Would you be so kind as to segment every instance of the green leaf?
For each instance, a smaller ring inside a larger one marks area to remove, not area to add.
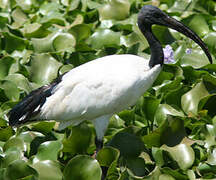
[[[171,82],[167,80],[170,80],[175,76],[170,72],[161,71],[159,75],[156,80],[155,80],[153,89],[154,89],[156,90],[161,88],[159,87],[162,87],[168,83],[166,82]]]
[[[53,38],[55,35],[56,34],[52,34],[44,38],[34,38],[30,39],[32,40],[33,47],[35,52],[41,53],[52,52],[54,51],[53,44],[52,46]]]
[[[181,86],[181,82],[184,78],[183,74],[183,70],[180,67],[173,64],[169,64],[171,65],[166,65],[163,67],[163,71],[158,75],[162,77],[157,78],[156,82],[153,84],[159,84],[159,85],[152,88],[155,90],[156,90],[156,94],[158,95],[162,93],[164,94],[168,94],[166,93],[176,90]]]
[[[53,42],[53,41],[55,38],[55,37],[60,33],[57,32],[53,33],[44,38],[34,38],[30,39],[32,40],[33,47],[36,52],[41,53],[52,52],[54,51]]]
[[[159,147],[164,144],[165,144],[169,146],[174,146],[180,143],[182,140],[186,135],[186,133],[184,127],[184,122],[180,119],[177,117],[172,117],[170,114],[165,121],[164,119],[163,125],[162,123],[159,128],[148,134],[143,136],[142,139],[146,146],[151,147]]]
[[[216,165],[216,150],[215,147],[212,151],[211,149],[210,155],[208,157],[207,163],[211,165]]]
[[[9,150],[5,152],[4,157],[2,161],[2,162],[1,166],[5,168],[6,168],[13,162],[17,160],[21,160],[23,158],[23,154],[21,150],[19,149],[9,149]]]
[[[153,122],[157,108],[158,108],[160,101],[160,100],[150,97],[144,97],[143,106],[142,104],[142,109],[144,113],[146,118],[149,120]]]
[[[44,84],[48,83],[57,77],[57,73],[59,68],[62,64],[55,60],[51,55],[47,54],[40,54],[33,56],[31,62],[30,72],[31,80],[32,81],[39,84]]]
[[[5,13],[1,12],[0,15],[0,24],[1,22],[0,27],[1,28],[5,27],[8,22],[9,22],[10,18],[10,17],[9,13]],[[6,1],[5,0],[5,2],[6,2]]]
[[[209,33],[204,37],[203,41],[208,45],[209,49],[212,53],[215,51],[216,47],[216,41],[215,43],[216,39],[216,32],[212,32],[210,33]]]
[[[162,174],[159,176],[159,180],[175,180],[175,178],[174,178],[170,175],[166,174]]]
[[[177,110],[167,104],[160,104],[158,107],[158,108],[155,114],[154,119],[159,127],[163,125],[166,121],[166,120],[170,114],[172,116],[184,117],[184,116],[183,112]]]
[[[54,1],[53,2],[43,3],[40,7],[39,11],[38,12],[45,16],[46,16],[51,12],[58,12],[61,6],[58,2]]]
[[[17,134],[17,138],[22,139],[24,141],[24,145],[26,149],[25,150],[25,156],[31,157],[29,156],[32,154],[34,154],[31,152],[34,152],[35,155],[37,150],[37,149],[40,144],[42,142],[37,142],[39,141],[35,142],[35,141],[37,138],[41,138],[41,140],[44,136],[44,135],[38,132],[30,131],[23,131],[25,132],[21,132],[18,136]],[[38,145],[37,147],[35,144],[38,143],[37,145]]]
[[[161,143],[170,146],[174,146],[180,143],[186,135],[185,129],[184,126],[184,122],[180,119],[177,117],[173,117],[169,116],[167,120],[167,126],[163,127],[163,130],[161,136]]]
[[[7,127],[5,128],[1,128],[0,131],[0,141],[7,141],[13,134],[13,129],[11,127]]]
[[[50,11],[48,14],[41,19],[41,22],[43,26],[48,27],[54,24],[59,24],[57,25],[63,26],[65,25],[65,21],[63,17],[63,14],[60,13],[55,11]]]
[[[18,50],[21,51],[25,49],[27,44],[29,43],[27,42],[29,41],[25,40],[24,39],[12,34],[13,33],[6,32],[4,32],[2,33],[5,39],[5,49],[8,53],[12,53],[14,50]]]
[[[169,12],[177,12],[182,13],[187,10],[188,5],[189,3],[185,0],[175,0],[177,1],[172,1],[166,2],[173,5],[171,6],[173,7],[169,8]]]
[[[26,38],[41,38],[46,36],[51,32],[45,28],[41,24],[37,23],[31,23],[33,24],[28,24],[24,25],[24,28],[22,30],[23,33]]]
[[[57,161],[58,154],[60,150],[61,148],[62,150],[62,146],[61,142],[57,141],[47,141],[41,144],[40,145],[38,149],[38,151],[33,160],[33,161],[38,162],[36,161],[50,160]]]
[[[38,149],[40,145],[41,144],[47,141],[56,141],[57,138],[51,133],[47,134],[46,136],[40,133],[35,133],[35,132],[31,135],[33,136],[33,140],[31,141],[30,142],[30,153],[29,151],[30,156],[34,155],[36,154]],[[26,140],[27,144],[29,144],[28,141],[27,142]]]
[[[143,136],[142,139],[142,140],[146,146],[150,148],[155,147],[160,147],[162,145],[161,140],[161,138],[163,130],[159,128],[154,131],[148,134]]]
[[[69,71],[75,67],[71,64],[66,64],[68,65],[64,65],[60,68],[59,73],[61,75]]]
[[[112,180],[117,179],[119,178],[118,160],[117,159],[116,160],[112,162],[108,169],[106,177],[108,179],[114,179]]]
[[[33,175],[36,177],[38,177],[38,176],[37,172],[24,161],[22,160],[16,160],[7,167],[5,173],[5,180],[15,180],[26,177],[26,176]]]
[[[77,42],[81,41],[89,37],[91,33],[91,29],[89,25],[85,24],[78,24],[74,26],[70,29],[69,30],[68,32],[73,34],[74,36],[75,37],[76,37]]]
[[[98,161],[88,156],[84,155],[77,155],[77,156],[71,159],[66,166],[64,170],[64,176],[65,180],[87,180],[85,179],[92,180],[101,180],[101,177],[102,173]]]
[[[1,81],[0,84],[0,88],[3,89],[5,94],[7,98],[13,101],[18,101],[19,99],[19,94],[20,96],[19,92],[20,93],[18,89],[14,83],[12,81],[4,80],[5,81]]]
[[[35,163],[32,165],[31,166],[35,169],[37,170],[38,174],[39,174],[38,179],[43,180],[62,180],[63,176],[62,171],[61,173],[60,165],[56,162],[48,160],[44,160],[46,161],[39,161]]]
[[[96,158],[98,161],[100,165],[100,166],[104,166],[109,167],[112,163],[113,161],[117,160],[120,154],[118,150],[114,148],[107,146],[109,147],[105,147],[100,150],[97,154]]]
[[[33,48],[34,46],[35,51],[39,53],[44,52],[44,53],[46,52],[63,51],[73,51],[76,43],[74,36],[68,33],[56,32],[53,33],[44,38],[32,38]]]
[[[122,111],[118,114],[121,119],[125,121],[125,124],[129,125],[130,123],[131,125],[133,121],[134,123],[135,118],[135,114],[133,109],[127,109]]]
[[[22,8],[22,10],[26,11],[30,11],[34,3],[35,5],[37,1],[33,0],[16,0],[17,5]]]
[[[28,63],[30,61],[30,57],[31,57],[33,51],[32,50],[28,50],[26,49],[21,52],[22,51],[15,51],[11,54],[11,58],[12,57],[16,59],[17,59],[21,60],[16,64],[18,66],[19,64],[19,73],[23,73],[24,75],[23,71],[25,70],[22,69],[24,65]],[[15,73],[14,70],[13,72],[9,72],[11,73]]]
[[[138,177],[142,177],[148,174],[145,168],[146,168],[145,162],[143,158],[137,157],[135,158],[133,158],[127,159],[126,165],[128,169],[130,174],[132,174],[132,176]]]
[[[209,176],[213,178],[216,172],[216,166],[214,165],[210,165],[206,163],[203,163],[198,166],[199,173],[203,174],[203,175],[207,174],[206,175],[210,174],[211,175],[212,173],[212,176]]]
[[[216,143],[215,139],[216,133],[215,127],[212,125],[208,124],[206,125],[206,129],[207,131],[205,133],[205,147],[208,148],[209,148],[215,145]]]
[[[199,14],[200,15],[195,15],[192,17],[188,26],[201,37],[205,35],[209,32],[209,27],[204,17],[203,16]]]
[[[119,32],[115,32],[111,30],[107,29],[100,29],[98,30],[92,34],[90,38],[88,40],[89,44],[91,44],[93,48],[98,49],[100,49],[104,47],[104,46],[107,47],[115,47],[120,45],[120,34]]]
[[[187,82],[191,82],[192,83],[197,82],[197,80],[201,79],[203,75],[208,74],[207,71],[203,70],[200,70],[198,71],[191,67],[187,66],[188,67],[183,67],[184,75],[185,79]],[[188,86],[184,86],[189,90],[189,88],[192,88]],[[209,67],[209,65],[204,66],[207,67]],[[212,67],[211,65],[210,67]]]
[[[178,145],[173,147],[163,146],[162,149],[168,151],[173,159],[174,160],[178,163],[179,167],[183,170],[185,170],[191,167],[195,159],[195,154],[192,148],[188,145],[182,143]]]
[[[32,90],[30,85],[28,79],[21,74],[15,73],[14,74],[10,74],[4,79],[12,82],[18,87],[16,88],[20,88],[18,89],[23,90],[28,93],[29,92]]]
[[[38,132],[40,132],[44,134],[46,134],[50,132],[51,132],[55,125],[55,122],[39,122],[37,123],[32,125],[32,130],[34,130]]]
[[[68,33],[62,33],[58,35],[58,37],[57,35],[53,41],[53,46],[56,52],[57,51],[73,51],[76,43],[76,41],[73,35],[72,35]]]
[[[4,9],[5,8],[9,5],[9,0],[4,0],[6,1],[0,1],[0,7]]]
[[[196,178],[195,171],[193,170],[189,170],[188,169],[187,174],[190,180],[191,179],[195,179]]]
[[[5,143],[3,148],[4,150],[5,151],[10,149],[11,148],[16,148],[21,150],[24,151],[25,149],[24,141],[22,139],[15,137],[10,138],[6,143]]]
[[[180,61],[180,64],[183,66],[192,66],[194,68],[200,68],[210,63],[209,62],[209,61],[204,52],[200,49],[192,49],[192,53],[191,54],[187,54],[185,53],[182,57]]]
[[[106,4],[105,4],[100,8],[99,9],[100,18],[103,19],[113,19],[120,20],[124,19],[129,15],[130,5],[130,4],[128,0],[111,0],[106,2],[108,3]],[[111,12],[113,13],[110,13]]]
[[[112,128],[118,128],[119,129],[125,127],[125,121],[118,116],[119,115],[115,115],[111,117],[109,122],[109,126],[107,127]]]
[[[143,149],[144,149],[144,145],[142,141],[137,137],[133,134],[125,132],[120,132],[116,134],[108,144],[108,145],[113,147],[119,149],[121,156],[126,157],[124,158],[131,157],[138,157]]]
[[[173,107],[177,107],[175,108],[181,109],[181,97],[189,90],[191,89],[187,86],[182,85],[184,84],[180,84],[178,88],[174,90],[170,91],[169,90],[164,98],[165,103],[171,105]]]
[[[158,25],[154,25],[156,26],[153,26],[152,30],[156,36],[160,41],[162,44],[171,44],[174,40],[174,39],[171,35],[169,31],[166,27],[161,27],[161,26],[159,27]]]
[[[4,79],[8,74],[11,66],[14,62],[15,64],[15,59],[11,58],[13,57],[7,56],[0,59],[0,79]]]
[[[155,147],[153,147],[152,150],[152,154],[155,161],[157,165],[161,167],[162,166],[163,166],[165,162],[163,156],[163,150],[159,148]]]
[[[38,132],[30,131],[26,131],[22,132],[16,137],[21,139],[26,143],[31,143],[34,138],[39,137],[43,137],[44,135]]]
[[[84,153],[87,152],[88,147],[90,146],[92,134],[90,126],[89,128],[85,123],[83,123],[77,126],[73,127],[72,128],[71,133],[69,137],[64,139],[63,142],[63,152],[70,152],[72,154],[80,153]]]
[[[13,27],[18,28],[23,25],[23,24],[27,22],[28,19],[26,15],[20,8],[15,8],[17,9],[14,9],[11,15],[14,21],[13,26]]]
[[[188,179],[187,175],[183,174],[184,173],[179,172],[179,169],[174,170],[168,167],[165,167],[161,169],[162,173],[167,174],[173,177],[178,180],[188,180]]]
[[[160,174],[161,174],[159,167],[156,166],[151,172],[150,174],[149,172],[149,175],[144,177],[145,180],[154,180],[155,178],[158,179]]]
[[[128,34],[130,35],[125,36],[121,36],[121,44],[122,44],[127,47],[129,48],[130,47],[134,45],[135,45],[135,44],[140,42],[140,39],[138,34],[133,32],[133,33]],[[144,43],[141,44],[144,45]]]
[[[1,97],[3,94],[4,96],[4,92],[1,92],[0,95],[0,99],[1,98],[4,98],[0,100],[4,101],[3,102],[1,105],[0,109],[0,113],[1,117],[7,119],[7,117],[5,116],[9,111],[11,108],[17,104],[17,102],[9,100],[10,101],[7,101],[8,99],[5,100],[5,97],[3,97],[5,96]],[[0,121],[2,126],[5,126],[7,124],[5,120],[1,121]],[[1,87],[0,90],[1,91]]]
[[[196,115],[198,111],[198,107],[200,100],[209,95],[208,91],[207,91],[203,82],[199,82],[201,83],[195,84],[197,85],[190,90],[190,91],[183,95],[181,100],[182,108],[184,111],[184,112],[188,114],[191,113]]]

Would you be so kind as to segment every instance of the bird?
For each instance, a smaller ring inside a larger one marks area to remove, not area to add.
[[[142,57],[130,54],[110,55],[93,60],[77,67],[60,76],[52,82],[33,91],[9,111],[9,126],[20,126],[24,124],[37,121],[52,120],[59,122],[59,129],[62,130],[69,126],[76,126],[87,120],[92,122],[94,126],[96,134],[96,138],[95,142],[97,151],[101,149],[103,145],[103,138],[109,123],[109,119],[115,114],[135,104],[140,97],[151,87],[161,71],[164,63],[164,56],[161,44],[152,31],[152,26],[154,24],[171,28],[183,34],[191,39],[199,45],[205,53],[208,58],[210,63],[212,63],[212,59],[207,47],[198,35],[182,23],[171,17],[162,11],[157,7],[150,5],[144,5],[139,12],[137,22],[140,30],[146,39],[149,45],[151,53],[150,60],[146,60]]]

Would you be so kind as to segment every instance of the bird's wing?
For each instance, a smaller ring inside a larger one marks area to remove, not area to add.
[[[140,66],[136,66],[135,60],[139,65],[140,57],[134,56],[130,57],[137,57],[139,60],[135,59],[129,60],[125,59],[126,56],[117,56],[112,60],[108,60],[104,59],[85,64],[71,71],[62,77],[62,81],[56,86],[52,95],[48,97],[41,110],[41,118],[68,121],[70,120],[79,121],[82,119],[93,119],[98,117],[102,115],[118,112],[123,109],[129,106],[133,102],[137,100],[137,96],[134,101],[134,97],[136,93],[134,90],[136,85],[140,79],[139,69],[141,69]]]
[[[34,90],[28,95],[20,102],[13,107],[8,114],[9,116],[9,124],[12,126],[18,126],[25,123],[30,121],[31,122],[37,120],[37,117],[40,112],[41,107],[42,107],[46,100],[46,98],[52,95],[52,91],[55,86],[61,81],[61,77],[63,76],[59,76],[58,78],[54,80],[51,84],[47,85],[45,85],[39,88]]]

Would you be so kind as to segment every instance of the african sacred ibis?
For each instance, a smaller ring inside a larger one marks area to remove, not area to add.
[[[71,125],[75,126],[86,120],[92,121],[95,127],[97,137],[98,147],[102,145],[103,137],[108,125],[110,117],[114,114],[119,112],[128,107],[135,104],[141,95],[149,88],[150,88],[160,72],[162,68],[164,57],[162,46],[152,32],[151,28],[153,24],[162,25],[177,30],[193,40],[203,49],[209,60],[212,64],[212,58],[206,46],[200,38],[191,30],[180,22],[169,16],[156,7],[150,5],[146,5],[140,10],[138,17],[138,25],[141,31],[147,40],[149,44],[151,52],[151,56],[150,61],[146,61],[141,57],[129,54],[121,55],[112,55],[103,57],[87,63],[73,69],[67,73],[61,76],[51,84],[43,86],[33,91],[12,109],[9,113],[9,125],[14,126],[21,125],[25,123],[37,120],[55,120],[60,122],[60,129],[66,128],[66,127]]]

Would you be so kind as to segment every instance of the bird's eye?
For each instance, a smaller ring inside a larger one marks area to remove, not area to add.
[[[163,17],[163,14],[159,13],[154,13],[154,17],[156,18],[160,18]]]

